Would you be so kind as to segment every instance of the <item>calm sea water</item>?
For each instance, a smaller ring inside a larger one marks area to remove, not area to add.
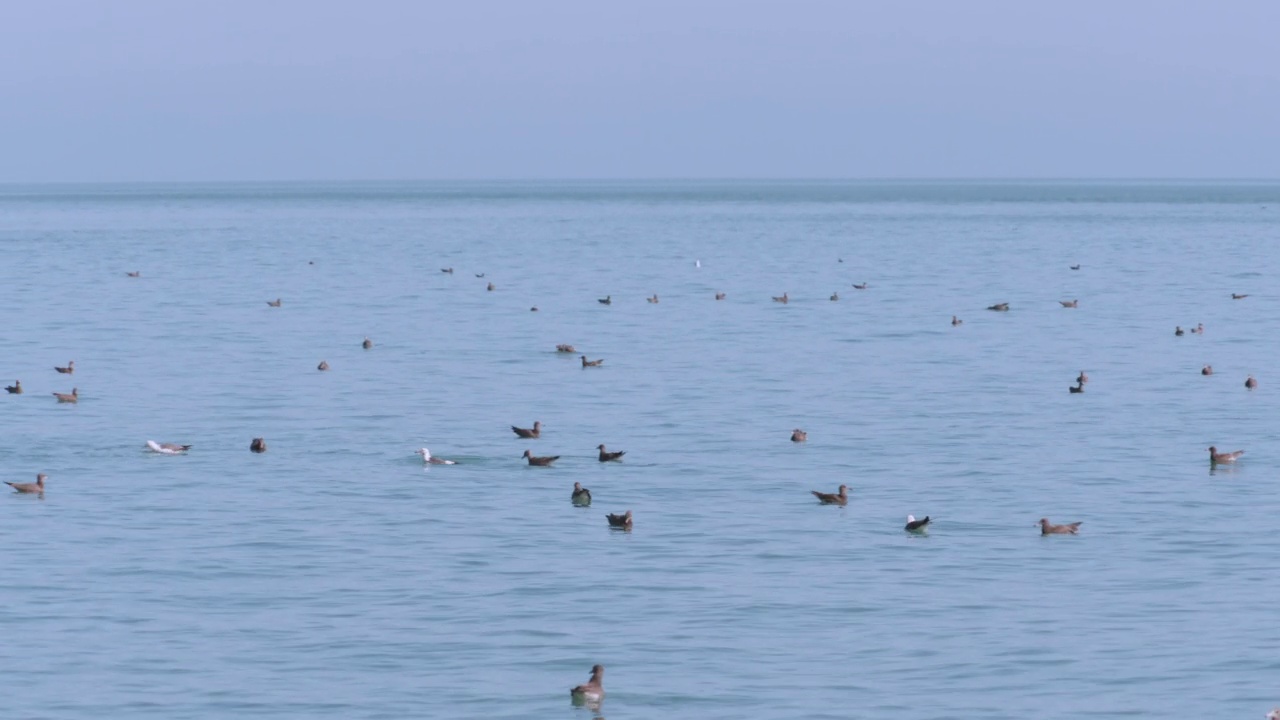
[[[0,524],[8,550],[0,583],[0,669],[6,674],[5,718],[908,718],[1260,718],[1280,700],[1280,589],[1278,375],[1280,183],[478,183],[448,184],[0,186],[0,296],[4,309],[0,380],[21,379],[27,394],[0,397],[3,480],[51,479],[45,497],[0,494]],[[603,663],[608,696],[599,712],[570,706],[567,690]],[[1249,451],[1237,467],[1210,474],[1208,445]],[[1039,537],[1039,517],[1084,523],[1079,537]],[[818,506],[808,491],[852,487],[848,508]],[[146,439],[194,444],[184,458],[144,453]],[[596,370],[552,351],[559,342],[606,361]],[[422,446],[462,464],[425,469],[412,451]],[[907,513],[937,520],[926,538],[901,531]],[[604,513],[634,511],[634,532],[609,531]],[[553,469],[526,467],[523,450],[563,456]],[[508,427],[543,422],[541,440],[518,441]],[[623,464],[598,464],[597,444],[628,451]],[[590,509],[569,504],[575,480],[593,491]],[[59,406],[49,393],[75,387],[82,402]],[[1092,377],[1082,396],[1066,392],[1080,369]],[[1200,324],[1206,333],[1175,338],[1173,327]],[[247,452],[255,435],[268,440],[266,455]],[[74,358],[74,377],[52,371]]]

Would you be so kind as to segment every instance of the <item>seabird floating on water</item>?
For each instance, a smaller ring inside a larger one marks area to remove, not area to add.
[[[193,445],[182,445],[171,443],[158,443],[152,440],[147,440],[145,446],[155,453],[170,455],[176,455],[183,454],[190,449]]]
[[[811,494],[815,496],[823,505],[830,504],[843,506],[847,504],[848,495],[847,492],[847,486],[841,485],[838,489],[838,493],[824,493],[817,491],[811,491]]]
[[[438,457],[432,456],[427,448],[422,448],[414,452],[423,458],[424,464],[449,465],[453,465],[457,464],[456,461],[443,459]]]

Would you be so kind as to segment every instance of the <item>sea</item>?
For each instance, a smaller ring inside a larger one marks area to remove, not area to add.
[[[0,716],[25,720],[279,718],[651,719],[1158,718],[1259,719],[1280,702],[1280,283],[1280,182],[1012,181],[583,181],[0,185],[0,382],[22,381],[23,395],[0,394],[0,480],[25,483],[48,474],[45,494],[0,493],[0,664],[5,686]],[[568,690],[605,666],[603,704],[574,706]],[[1041,536],[1038,519],[1082,523],[1078,535]],[[821,505],[811,492],[849,486],[848,506]],[[1247,452],[1235,465],[1211,465],[1207,447]],[[179,457],[147,452],[147,440],[193,445]],[[630,510],[633,529],[611,530],[604,515]],[[932,519],[926,535],[904,532],[907,515]],[[569,502],[575,481],[592,491],[589,508]],[[550,467],[529,467],[524,451],[560,458]],[[537,421],[542,437],[523,441],[511,430]],[[621,462],[598,462],[599,445],[626,452]],[[418,448],[458,464],[423,465]],[[76,387],[78,404],[54,400]],[[1084,393],[1067,391],[1084,370]]]

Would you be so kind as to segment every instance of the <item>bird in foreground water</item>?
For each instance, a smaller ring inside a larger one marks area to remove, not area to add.
[[[628,510],[623,514],[607,514],[606,516],[610,527],[619,528],[630,530],[633,526],[633,522],[632,511]]]
[[[591,502],[591,494],[589,490],[581,486],[580,482],[575,482],[571,496],[571,500],[574,505],[583,506],[588,506]]]
[[[598,664],[593,666],[590,678],[588,682],[575,687],[570,690],[572,700],[579,703],[584,702],[596,703],[603,699],[605,693],[602,685],[603,671],[603,666]]]

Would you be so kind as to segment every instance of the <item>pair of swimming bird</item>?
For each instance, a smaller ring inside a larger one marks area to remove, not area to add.
[[[606,515],[609,527],[627,530],[631,530],[633,526],[633,515],[631,509],[622,514],[615,514],[611,513]],[[580,482],[575,482],[571,495],[571,501],[575,506],[586,507],[591,504],[592,498],[590,491],[582,486]]]
[[[831,505],[846,506],[848,501],[848,489],[846,485],[840,485],[837,493],[825,493],[818,491],[809,491],[824,505]],[[914,533],[924,533],[931,522],[931,518],[927,516],[918,520],[912,515],[908,515],[904,530]]]
[[[549,466],[562,456],[533,456],[530,450],[525,450],[522,457],[528,460],[529,466]],[[621,461],[622,457],[626,454],[626,451],[608,451],[603,443],[597,446],[599,462],[614,462]]]
[[[1202,323],[1197,325],[1198,326],[1189,330],[1192,334],[1204,334],[1204,327]],[[1184,336],[1184,330],[1179,326],[1175,326],[1175,336]]]

